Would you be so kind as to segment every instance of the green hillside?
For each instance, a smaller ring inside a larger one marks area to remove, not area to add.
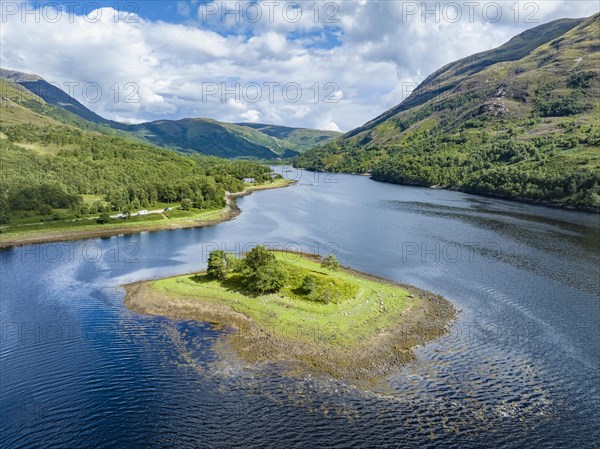
[[[280,157],[290,157],[298,155],[298,147],[292,143],[286,140],[274,138],[250,127],[220,122],[210,119],[199,118],[173,121],[165,120],[130,126],[129,130],[156,144],[188,152],[195,152],[227,158],[249,158],[272,159]]]
[[[88,122],[89,127],[97,130],[74,126],[81,118],[63,109],[52,106],[19,85],[6,79],[0,79],[0,222],[3,232],[14,232],[43,225],[47,228],[87,223],[97,223],[93,219],[103,214],[136,212],[141,209],[177,207],[183,213],[192,214],[225,207],[225,191],[238,192],[243,190],[242,178],[253,177],[258,182],[272,182],[269,168],[246,161],[229,161],[213,157],[197,155],[188,156],[156,147],[122,135],[114,130]]]
[[[38,97],[42,98],[48,105],[56,106],[54,113],[60,114],[63,109],[84,120],[77,121],[74,117],[70,117],[69,121],[79,126],[87,127],[90,124],[85,124],[84,121],[100,125],[104,125],[117,129],[126,130],[128,126],[117,122],[105,119],[87,108],[82,104],[54,85],[49,83],[39,76],[0,68],[0,77],[21,85]],[[63,114],[63,118],[68,115]]]
[[[271,137],[288,143],[297,151],[302,152],[324,144],[341,135],[341,133],[334,131],[327,131],[304,128],[296,128],[274,125],[251,123],[237,123],[237,125],[255,129]]]
[[[326,143],[341,134],[336,132],[268,125],[259,125],[246,123],[236,124],[226,123],[204,118],[194,118],[178,120],[163,120],[133,125],[128,125],[103,118],[55,86],[49,83],[39,76],[0,68],[0,77],[17,84],[44,100],[42,107],[44,113],[57,116],[60,120],[84,129],[100,130],[106,132],[111,129],[127,132],[138,138],[150,143],[177,150],[186,153],[198,153],[228,158],[263,159],[272,159],[293,157],[308,149]],[[56,106],[51,109],[46,106]]]
[[[475,193],[595,209],[600,208],[600,122],[600,14],[586,19],[556,21],[528,30],[497,49],[471,56],[450,64],[432,74],[403,102],[365,125],[322,147],[308,151],[297,159],[297,165],[308,169],[361,173],[371,173],[374,179],[404,184],[445,186]]]

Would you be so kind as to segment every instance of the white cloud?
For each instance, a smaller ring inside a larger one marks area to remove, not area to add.
[[[330,131],[336,131],[340,132],[341,130],[335,122],[330,122],[322,129]]]
[[[241,114],[241,117],[244,121],[253,123],[254,122],[258,122],[260,119],[260,112],[256,110],[250,110]]]
[[[259,2],[264,17],[254,23],[229,13],[223,22],[220,11],[201,18],[223,1],[213,3],[179,2],[176,10],[188,20],[184,25],[147,20],[105,8],[91,13],[86,17],[63,14],[58,22],[17,15],[3,16],[0,37],[2,66],[37,74],[64,87],[71,82],[81,83],[72,90],[75,97],[100,114],[112,119],[134,121],[190,117],[210,117],[226,121],[260,121],[286,125],[348,130],[360,125],[401,101],[415,85],[440,66],[464,56],[500,45],[524,29],[562,17],[585,17],[598,11],[597,3],[584,1],[521,2],[516,9],[513,2],[502,3],[502,14],[494,24],[489,19],[493,11],[477,7],[471,17],[463,3],[462,19],[456,22],[449,2],[347,1],[337,3],[333,11],[326,9],[327,2],[319,3],[318,13],[303,2],[302,16],[296,21],[294,9],[284,12],[281,6],[273,8],[270,21],[266,2]],[[103,94],[97,103],[85,103],[85,83],[99,83]],[[249,3],[228,1],[228,8],[252,8]],[[295,99],[295,86],[301,86],[301,97]],[[255,96],[257,85],[261,97]]]

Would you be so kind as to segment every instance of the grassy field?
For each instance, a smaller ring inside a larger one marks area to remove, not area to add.
[[[247,316],[264,329],[269,329],[275,336],[303,340],[314,340],[316,336],[335,344],[350,345],[361,341],[377,332],[398,324],[403,312],[410,307],[418,307],[421,300],[397,285],[379,282],[346,270],[341,270],[330,274],[315,261],[293,253],[275,252],[278,261],[287,268],[291,276],[290,285],[278,293],[259,296],[255,297],[242,293],[233,279],[222,282],[209,279],[206,274],[188,275],[159,280],[151,283],[150,288],[167,295],[180,295],[193,298],[199,301],[229,305],[232,309]],[[338,303],[326,303],[304,299],[296,290],[303,277],[308,274],[329,278],[343,288],[352,290],[356,294]]]
[[[196,211],[185,212],[180,210],[176,210],[163,214],[154,214],[126,219],[111,219],[109,223],[103,224],[98,224],[95,219],[83,219],[72,221],[59,221],[16,226],[12,226],[8,229],[3,229],[0,235],[0,249],[31,244],[54,242],[115,235],[204,226],[214,224],[232,217],[235,212],[228,206],[219,210]],[[172,217],[166,215],[171,213]]]

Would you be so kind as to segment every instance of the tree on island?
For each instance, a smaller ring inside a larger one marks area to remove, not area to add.
[[[225,280],[227,275],[229,271],[228,256],[226,252],[222,250],[214,250],[209,255],[208,262],[207,275],[211,278],[221,280]]]
[[[276,256],[265,247],[261,245],[259,245],[250,250],[243,259],[245,268],[254,272],[258,270],[263,267],[267,266],[276,262]]]
[[[275,255],[263,246],[256,246],[241,260],[232,255],[222,250],[215,250],[210,253],[208,260],[207,277],[221,281],[225,280],[230,273],[238,274],[240,283],[244,288],[256,294],[274,293],[280,291],[287,284],[289,277],[288,272],[277,261]]]
[[[248,285],[254,292],[262,294],[267,293],[276,293],[286,286],[289,278],[288,271],[274,263],[271,263],[257,270],[250,279]]]
[[[327,269],[330,273],[339,269],[340,265],[339,261],[337,259],[333,254],[330,254],[323,258],[321,263],[321,267]]]
[[[245,257],[242,261],[240,270],[241,280],[244,287],[257,294],[274,293],[280,291],[287,284],[289,277],[288,271],[278,264],[275,255],[263,246],[259,245],[252,249]]]

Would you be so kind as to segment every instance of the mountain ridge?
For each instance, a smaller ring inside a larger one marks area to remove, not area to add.
[[[517,59],[525,56],[529,52],[541,45],[540,36],[536,36],[536,30],[543,30],[545,36],[542,39],[544,43],[556,38],[583,22],[586,19],[561,19],[529,29],[514,37],[504,44],[494,49],[477,53],[445,65],[431,74],[403,101],[398,105],[386,111],[374,119],[359,127],[346,133],[346,136],[351,137],[363,131],[371,128],[382,121],[402,111],[419,105],[430,99],[431,95],[440,94],[457,86],[449,83],[439,90],[429,94],[421,92],[423,87],[427,86],[442,75],[462,63],[471,63],[466,67],[462,67],[458,74],[470,73],[477,68],[482,69],[499,62],[509,61],[509,55]]]
[[[585,19],[563,19],[538,26],[516,36],[500,47],[455,61],[434,72],[403,102],[363,125],[322,147],[308,151],[295,160],[299,167],[316,170],[372,174],[373,179],[403,184],[444,186],[473,193],[594,210],[600,209],[600,125],[600,13]],[[511,55],[518,59],[506,60]]]
[[[136,124],[126,124],[107,119],[94,112],[56,86],[37,75],[0,68],[0,77],[11,81],[25,88],[49,104],[65,110],[89,122],[122,131],[129,132],[153,144],[181,151],[185,153],[196,153],[231,158],[246,158],[275,159],[292,157],[312,147],[329,141],[342,133],[304,128],[293,128],[276,125],[222,122],[209,118],[187,118],[176,120],[158,120]],[[77,126],[83,125],[71,117],[69,121]]]

